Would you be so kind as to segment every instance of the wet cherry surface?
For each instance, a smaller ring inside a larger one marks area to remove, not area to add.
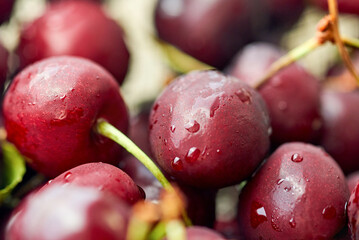
[[[249,33],[250,23],[248,2],[243,0],[228,0],[224,1],[220,0],[205,1],[191,0],[160,0],[156,8],[155,19],[156,27],[160,38],[178,47],[185,52],[194,57],[210,65],[221,68],[228,62],[233,55],[250,38]]]
[[[98,188],[101,192],[109,192],[120,199],[121,199],[129,204],[132,204],[143,198],[142,193],[132,179],[124,172],[118,168],[114,166],[104,163],[88,163],[76,167],[69,170],[63,173],[52,180],[49,181],[42,189],[46,188],[53,184],[65,184],[83,186],[94,187]]]
[[[95,188],[89,187],[82,187],[71,185],[63,185],[53,184],[42,191],[33,193],[26,198],[13,213],[8,224],[6,232],[6,239],[19,240],[29,240],[33,239],[40,240],[49,240],[47,239],[60,240],[78,239],[97,240],[101,239],[112,240],[125,240],[129,211],[127,204],[121,201],[112,195],[102,192]]]
[[[359,171],[355,171],[357,172],[354,172],[350,174],[346,177],[348,186],[349,187],[349,191],[352,192],[352,191],[359,182]]]
[[[359,101],[359,93],[356,91],[344,93],[329,91],[324,91],[321,98],[322,102],[322,113],[324,125],[323,134],[321,141],[321,144],[326,150],[339,164],[345,173],[353,172],[359,170],[359,164],[358,160],[359,152],[359,125],[357,124],[359,121],[359,111],[358,107]]]
[[[321,149],[310,144],[298,143],[287,143],[278,148],[269,158],[244,189],[240,196],[239,203],[239,226],[245,239],[332,239],[346,224],[345,206],[349,196],[349,192],[344,175],[339,167],[333,159]],[[300,156],[302,161],[293,161]]]
[[[27,68],[16,76],[5,96],[3,108],[5,124],[8,140],[14,143],[23,155],[27,157],[30,166],[49,177],[54,177],[75,166],[89,162],[98,162],[117,163],[121,153],[121,148],[111,140],[98,136],[93,129],[97,119],[104,118],[123,132],[127,131],[128,119],[125,104],[118,90],[119,86],[111,75],[100,66],[87,60],[73,57],[54,57],[39,62]]]
[[[23,29],[21,33],[19,46],[17,52],[19,56],[21,68],[23,68],[29,64],[47,57],[63,55],[77,56],[87,58],[98,63],[108,70],[115,78],[121,84],[126,74],[129,62],[129,54],[124,41],[124,33],[118,24],[114,21],[107,17],[99,4],[88,1],[60,1],[51,3],[45,12],[43,16],[26,25]]]
[[[263,159],[268,149],[269,141],[269,121],[266,109],[263,101],[257,92],[242,82],[235,78],[223,75],[215,71],[205,71],[201,72],[193,72],[176,79],[157,99],[150,116],[150,141],[153,153],[158,163],[168,174],[189,185],[208,188],[219,187],[237,183],[246,178],[251,174]]]
[[[317,79],[297,64],[293,64],[278,73],[259,88],[260,93],[267,104],[271,120],[271,124],[273,132],[271,138],[273,144],[278,144],[290,141],[297,141],[312,142],[318,140],[322,124],[320,113],[320,88]],[[233,62],[230,74],[235,76],[253,86],[258,82],[272,63],[282,55],[281,51],[273,45],[266,43],[254,43],[245,47]]]

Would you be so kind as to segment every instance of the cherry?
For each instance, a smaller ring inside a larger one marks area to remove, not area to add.
[[[321,144],[326,150],[339,164],[345,173],[353,172],[359,170],[359,163],[356,158],[359,154],[358,143],[359,145],[359,127],[357,123],[359,120],[359,112],[357,106],[359,103],[359,94],[357,91],[344,93],[329,91],[324,91],[321,98],[322,102],[322,113],[324,124],[323,135],[321,140]]]
[[[7,50],[3,47],[1,43],[0,44],[0,87],[1,85],[0,89],[3,89],[3,86],[6,80],[7,75],[8,71],[8,54]],[[0,1],[1,3],[1,0]]]
[[[347,13],[359,15],[359,5],[357,1],[347,0],[337,0],[338,8],[340,13]],[[328,9],[328,4],[327,0],[311,0],[310,2],[315,5],[327,11]]]
[[[98,65],[85,59],[74,57],[53,57],[36,63],[25,69],[16,76],[5,96],[3,107],[5,125],[8,140],[15,144],[21,153],[28,158],[28,162],[33,168],[49,177],[54,177],[75,166],[89,162],[98,162],[117,163],[122,149],[109,139],[100,137],[94,130],[94,126],[99,118],[105,119],[122,131],[127,131],[128,121],[126,107],[119,92],[119,86],[110,74]]]
[[[347,212],[349,220],[349,224],[348,224],[351,231],[352,240],[353,239],[359,239],[358,217],[359,211],[359,188],[358,186],[359,184],[356,184],[350,196],[347,208]]]
[[[14,212],[9,220],[6,232],[6,239],[19,240],[26,240],[35,239],[40,240],[51,239],[55,240],[84,239],[90,240],[94,239],[119,240],[125,240],[129,215],[129,209],[127,205],[115,197],[110,194],[106,194],[95,188],[89,187],[83,187],[72,185],[63,185],[53,184],[42,190],[31,194],[22,202]]]
[[[155,15],[155,22],[159,37],[164,40],[176,46],[190,55],[208,64],[219,68],[224,67],[233,55],[249,38],[249,31],[250,27],[249,18],[249,5],[247,1],[243,0],[228,0],[224,1],[220,0],[209,1],[187,0],[160,0],[157,5]]]
[[[0,24],[4,23],[3,22],[8,20],[11,14],[15,0],[0,0]]]
[[[233,77],[227,76],[215,71],[198,71],[179,77],[168,86],[157,99],[152,109],[150,120],[150,141],[153,153],[158,163],[167,173],[180,181],[192,186],[211,188],[221,187],[237,183],[250,176],[263,159],[269,147],[269,120],[263,100],[257,92],[241,81]]]
[[[208,228],[196,226],[193,226],[186,229],[186,239],[189,240],[226,240],[220,234],[213,230]],[[162,239],[165,240],[167,240],[167,238]]]
[[[62,1],[51,3],[45,12],[44,15],[29,24],[22,30],[19,46],[17,50],[20,60],[21,69],[31,63],[50,56],[67,55],[77,56],[91,59],[106,68],[116,79],[119,83],[123,82],[127,71],[129,60],[129,54],[124,41],[124,33],[117,23],[107,17],[99,4],[88,1]]]
[[[291,141],[297,141],[314,142],[318,140],[320,134],[322,122],[320,115],[320,87],[316,78],[310,74],[297,64],[293,64],[279,72],[273,77],[259,87],[259,92],[267,104],[271,120],[271,124],[273,132],[271,138],[273,144],[279,144]],[[230,74],[244,81],[253,86],[259,81],[271,64],[281,56],[281,52],[273,45],[265,43],[254,43],[245,47],[241,53],[234,59]]]
[[[349,193],[345,178],[340,168],[330,156],[321,149],[309,144],[295,142],[282,145],[273,153],[245,187],[239,198],[238,208],[240,228],[245,239],[316,239],[332,239],[344,226],[346,221],[345,208]]]
[[[55,184],[67,184],[83,186],[96,187],[103,192],[109,192],[131,205],[143,198],[142,193],[137,186],[133,180],[124,172],[118,168],[114,166],[104,163],[88,163],[76,167],[69,170],[63,173],[52,180],[48,181],[50,182],[42,188],[46,188],[50,185]]]

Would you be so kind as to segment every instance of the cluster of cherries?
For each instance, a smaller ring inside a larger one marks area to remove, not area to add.
[[[359,239],[359,189],[357,185],[359,165],[359,127],[358,92],[341,92],[329,90],[298,64],[292,64],[262,84],[257,83],[272,64],[284,54],[273,44],[259,42],[246,45],[234,59],[233,54],[250,41],[267,38],[253,34],[278,27],[279,23],[294,22],[305,6],[304,1],[232,0],[201,1],[197,0],[160,0],[156,6],[155,21],[159,37],[205,63],[224,70],[195,71],[179,76],[163,90],[151,107],[129,121],[127,109],[119,90],[128,69],[130,55],[126,47],[122,29],[102,11],[100,1],[66,0],[51,2],[42,16],[23,28],[17,50],[20,71],[13,79],[5,94],[2,107],[7,140],[15,145],[32,169],[52,180],[28,194],[7,219],[4,234],[6,240],[40,240],[95,239],[142,240],[132,239],[133,207],[145,199],[156,202],[160,199],[162,177],[149,172],[144,166],[109,137],[122,138],[114,131],[98,127],[104,122],[126,134],[148,155],[152,157],[165,176],[176,184],[185,197],[185,211],[196,226],[187,227],[185,237],[162,236],[157,239],[220,240],[229,237],[234,239]],[[215,197],[218,189],[241,183],[246,182],[239,196],[237,215],[233,222],[215,224]],[[0,46],[0,79],[4,82],[8,75],[6,50]],[[359,3],[344,0],[338,2],[340,11],[359,14]],[[0,0],[0,21],[4,21],[10,13],[3,5],[13,2]],[[336,67],[328,74],[333,78],[345,74],[345,68]],[[311,1],[326,9],[325,1]],[[265,21],[252,17],[257,14],[264,15]]]

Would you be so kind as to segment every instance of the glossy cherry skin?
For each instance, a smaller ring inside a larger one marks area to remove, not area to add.
[[[27,158],[30,165],[39,172],[49,177],[54,177],[73,167],[90,162],[104,162],[116,164],[120,158],[121,148],[114,142],[97,134],[94,129],[98,119],[103,118],[125,133],[128,125],[127,109],[119,92],[119,86],[112,76],[100,66],[88,60],[75,57],[53,57],[38,62],[26,68],[16,76],[5,96],[3,107],[5,125],[8,140],[16,145],[20,152]]]
[[[191,226],[186,229],[186,239],[189,240],[225,240],[219,233],[211,229],[203,227],[195,226]],[[162,239],[165,240],[167,240],[167,238]]]
[[[0,24],[4,23],[3,22],[8,20],[11,14],[15,0],[0,0]]]
[[[0,88],[2,91],[5,82],[6,80],[7,75],[8,71],[8,51],[3,47],[1,43],[0,44]]]
[[[112,165],[104,163],[88,163],[76,167],[69,170],[63,173],[52,180],[48,181],[50,182],[42,188],[46,188],[53,184],[65,184],[83,186],[94,187],[98,188],[101,192],[108,192],[131,205],[143,198],[142,193],[138,187],[132,179],[124,172],[120,169]]]
[[[317,79],[297,64],[294,64],[284,69],[271,78],[261,86],[258,91],[266,102],[269,112],[271,121],[272,131],[271,139],[273,144],[278,145],[285,142],[295,141],[314,142],[318,140],[320,134],[322,123],[320,115],[320,87]],[[273,45],[265,43],[255,43],[246,46],[233,62],[230,74],[246,82],[252,86],[256,84],[260,78],[264,75],[271,64],[281,56],[281,51]]]
[[[245,187],[240,196],[238,205],[239,225],[245,239],[287,239],[332,239],[344,226],[346,222],[345,206],[349,196],[349,191],[343,173],[335,161],[321,149],[309,144],[295,142],[282,145],[275,151]]]
[[[170,175],[180,181],[192,186],[207,188],[213,188],[222,187],[237,183],[250,176],[263,159],[269,147],[269,119],[265,105],[259,94],[243,82],[233,77],[227,76],[215,71],[197,71],[182,76],[173,81],[160,95],[153,106],[150,118],[150,141],[153,153],[159,165]]]
[[[95,188],[70,185],[58,185],[54,184],[41,191],[33,193],[26,198],[13,213],[8,223],[5,240],[46,240],[50,239],[57,240],[68,240],[72,239],[87,240],[125,240],[129,215],[129,208],[126,204],[110,194],[105,194]]]
[[[359,15],[359,4],[357,1],[349,0],[337,0],[338,8],[340,13],[346,13]],[[311,0],[310,2],[326,11],[328,10],[328,4],[327,0]]]
[[[357,107],[359,103],[359,93],[355,91],[347,93],[334,92],[330,91],[325,91],[322,95],[322,113],[324,124],[323,135],[321,140],[321,144],[326,150],[339,164],[345,173],[353,172],[359,170],[359,163],[357,157],[359,154],[358,143],[359,145],[359,128],[358,124],[359,118],[359,110]]]
[[[238,51],[249,38],[250,19],[249,16],[249,3],[244,0],[228,0],[224,1],[220,0],[209,1],[187,0],[160,0],[157,5],[155,15],[155,22],[157,31],[160,38],[165,41],[176,46],[188,54],[208,64],[218,68],[224,67],[237,50]]]
[[[352,239],[359,239],[358,216],[359,218],[359,188],[358,186],[359,184],[357,184],[351,193],[348,204],[347,208],[347,212],[349,220],[349,223],[348,223],[351,233]]]
[[[23,68],[29,64],[47,57],[63,55],[77,56],[87,58],[101,65],[109,71],[120,84],[124,80],[127,70],[129,62],[129,53],[124,41],[124,33],[118,24],[114,21],[107,17],[99,4],[88,1],[60,1],[62,2],[51,3],[42,16],[25,26],[20,35],[20,42],[17,51],[20,61],[20,67]]]

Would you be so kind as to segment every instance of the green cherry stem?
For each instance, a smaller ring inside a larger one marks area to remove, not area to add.
[[[267,72],[253,87],[257,89],[261,87],[266,81],[272,77],[278,72],[288,66],[305,56],[320,46],[325,43],[316,36],[308,40],[302,44],[288,52],[288,53],[280,58],[271,65]],[[359,48],[359,39],[348,37],[341,37],[342,42],[348,47]]]
[[[348,37],[344,37],[342,36],[341,38],[343,42],[346,46],[354,48],[358,48],[359,50],[359,39]]]
[[[166,190],[174,190],[172,186],[160,170],[148,156],[134,143],[124,134],[109,123],[103,119],[99,119],[97,123],[97,132],[106,137],[114,141],[120,145],[124,148],[141,162],[156,178],[162,185]]]
[[[98,133],[114,141],[120,145],[124,148],[141,162],[156,178],[167,191],[175,191],[173,187],[160,170],[154,163],[136,144],[131,141],[128,137],[105,120],[103,119],[98,119],[96,127]],[[188,216],[187,212],[183,209],[182,214],[183,219],[188,226],[192,225],[192,223]]]

